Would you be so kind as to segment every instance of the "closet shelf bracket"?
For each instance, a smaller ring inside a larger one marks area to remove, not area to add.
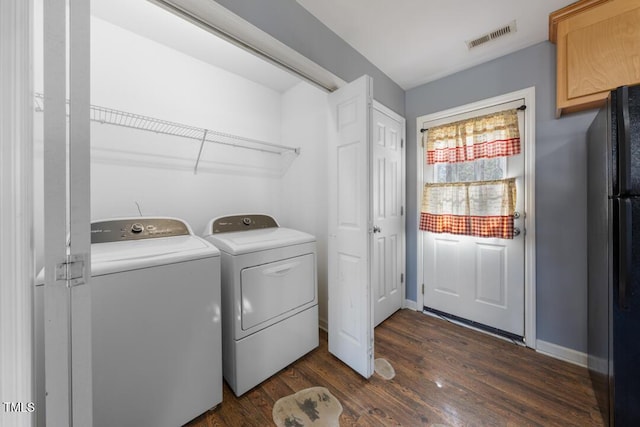
[[[200,160],[202,153],[204,145],[204,144],[206,141],[207,130],[205,130],[204,133],[200,146],[198,154],[194,168],[194,174],[197,174],[197,171]]]

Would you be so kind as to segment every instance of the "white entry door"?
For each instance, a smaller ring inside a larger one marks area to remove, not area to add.
[[[365,378],[369,378],[373,373],[373,302],[370,283],[370,264],[372,223],[371,208],[371,172],[370,127],[372,116],[372,81],[370,77],[364,76],[329,95],[330,115],[328,153],[329,236],[328,243],[328,296],[329,300],[328,315],[328,341],[329,351]]]
[[[376,103],[373,112],[373,139],[372,144],[373,166],[373,245],[372,284],[374,296],[374,326],[378,325],[401,307],[403,295],[402,289],[404,285],[404,229],[404,134],[405,122],[401,117]]]
[[[448,165],[423,165],[423,182],[443,182],[476,181],[510,178],[516,178],[516,217],[514,227],[521,233],[512,239],[484,238],[441,233],[422,232],[423,252],[424,307],[451,315],[521,337],[525,336],[525,232],[524,228],[525,174],[525,151],[524,112],[518,112],[522,149],[519,155]],[[505,104],[429,123],[422,123],[423,127],[427,128],[511,108],[516,108],[523,104],[523,99],[510,104]]]

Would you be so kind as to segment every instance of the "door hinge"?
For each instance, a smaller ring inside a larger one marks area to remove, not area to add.
[[[401,206],[401,211],[400,215],[403,216],[404,214],[404,208],[405,207]]]
[[[424,296],[424,284],[422,284],[422,293]]]
[[[85,255],[70,255],[67,262],[61,263],[56,265],[55,275],[57,281],[67,281],[69,287],[77,286],[86,283]]]
[[[400,282],[403,283],[404,283],[404,273],[401,273]]]
[[[405,147],[404,146],[404,138],[402,138],[401,141],[401,148]]]

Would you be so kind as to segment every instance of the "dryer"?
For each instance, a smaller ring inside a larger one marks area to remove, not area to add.
[[[279,226],[274,217],[258,214],[222,216],[210,221],[202,236],[221,250],[221,261],[223,365],[224,378],[238,397],[319,345],[316,252],[315,237],[307,233]]]
[[[93,403],[94,427],[126,426],[173,427],[184,424],[222,402],[221,324],[220,303],[220,253],[214,246],[192,233],[187,223],[174,218],[149,218],[140,217],[92,222],[91,227],[91,288]],[[36,286],[36,381],[38,416],[37,426],[44,425],[45,390],[44,377],[44,335],[43,302],[44,286]]]

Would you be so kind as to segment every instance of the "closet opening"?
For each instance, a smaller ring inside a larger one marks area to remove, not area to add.
[[[91,0],[91,44],[90,103],[92,107],[91,136],[91,219],[148,215],[165,215],[186,219],[197,234],[201,234],[208,220],[215,216],[233,213],[254,212],[272,214],[283,224],[318,236],[319,254],[326,243],[326,217],[322,201],[326,194],[326,92],[294,75],[224,40],[146,0]],[[43,155],[42,104],[43,84],[42,46],[37,42],[35,50],[35,105],[37,268],[42,268],[43,246]],[[36,31],[41,31],[42,0],[36,3]],[[321,301],[326,278],[318,277]],[[324,259],[319,259],[318,272],[326,271]],[[203,145],[202,134],[191,130],[208,131]],[[42,35],[36,34],[35,41],[42,40]]]
[[[271,215],[283,226],[315,235],[317,248],[317,284],[320,326],[327,328],[326,258],[327,222],[325,203],[327,196],[327,92],[146,0],[92,0],[90,4],[90,160],[85,178],[90,181],[90,197],[74,202],[89,205],[91,221],[147,216],[183,219],[197,236],[202,236],[209,221],[220,216],[245,213]],[[45,240],[44,233],[45,173],[43,112],[47,109],[44,87],[43,9],[45,0],[35,0],[34,48],[35,234],[37,272],[43,267]],[[36,355],[39,402],[44,400],[44,359]]]

